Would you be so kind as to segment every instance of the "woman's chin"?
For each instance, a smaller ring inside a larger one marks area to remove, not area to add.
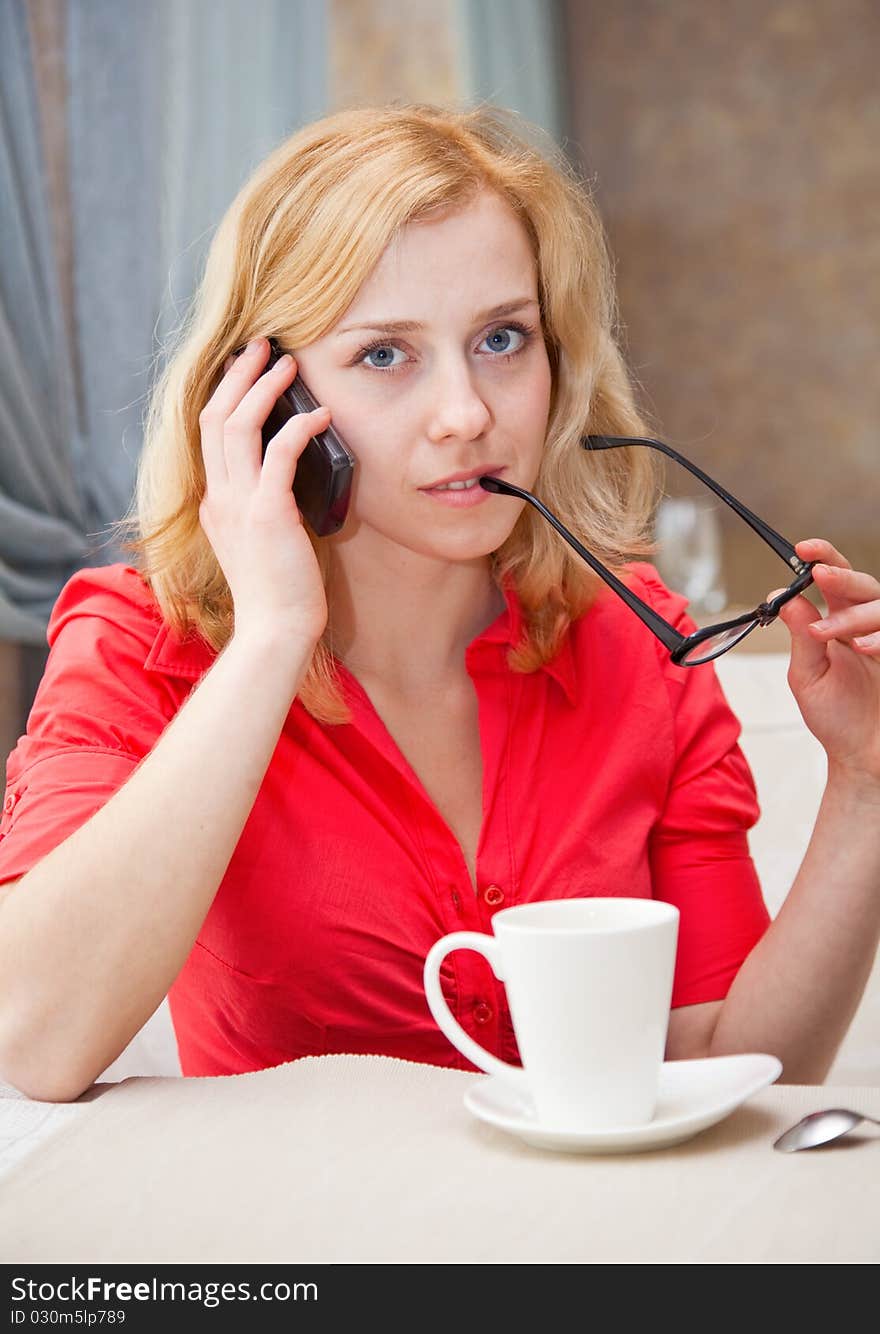
[[[500,529],[498,525],[485,525],[479,531],[473,530],[469,532],[432,534],[423,531],[411,544],[411,548],[435,559],[456,562],[474,561],[488,558],[501,547],[510,535],[510,527],[506,525]]]
[[[513,530],[515,519],[507,515],[502,523],[496,515],[493,519],[477,518],[476,514],[463,513],[459,515],[447,513],[443,522],[422,522],[417,526],[408,523],[399,525],[372,524],[363,516],[353,524],[345,526],[350,540],[359,543],[365,541],[368,531],[374,540],[436,560],[453,562],[472,561],[488,557],[504,544]]]

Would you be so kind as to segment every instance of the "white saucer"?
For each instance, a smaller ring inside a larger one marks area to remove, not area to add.
[[[540,1126],[530,1099],[497,1077],[484,1075],[464,1093],[465,1106],[476,1117],[516,1136],[534,1147],[572,1153],[616,1153],[641,1151],[677,1145],[726,1117],[750,1096],[778,1079],[783,1065],[774,1055],[757,1053],[667,1062],[661,1068],[658,1102],[653,1120],[645,1125],[597,1130],[557,1130]]]

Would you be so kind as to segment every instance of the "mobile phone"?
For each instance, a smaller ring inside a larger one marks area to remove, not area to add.
[[[318,536],[327,536],[339,531],[345,522],[349,506],[355,461],[355,456],[331,425],[310,439],[297,462],[293,491],[300,512]],[[295,379],[276,402],[262,428],[263,458],[269,442],[295,413],[312,411],[319,406],[298,372]],[[269,371],[284,353],[277,342],[270,337],[270,354],[263,374]],[[234,354],[240,355],[242,348]]]

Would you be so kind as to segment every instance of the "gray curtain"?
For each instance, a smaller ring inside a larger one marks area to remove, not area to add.
[[[511,109],[545,130],[563,147],[568,128],[561,13],[559,0],[457,0],[461,64],[461,81],[467,97],[482,99]]]
[[[79,567],[121,559],[105,530],[129,505],[140,446],[146,395],[160,363],[162,340],[184,315],[214,227],[249,171],[283,136],[327,111],[326,5],[320,0],[21,0],[0,0],[0,479],[0,639],[43,644],[48,615],[63,583]]]

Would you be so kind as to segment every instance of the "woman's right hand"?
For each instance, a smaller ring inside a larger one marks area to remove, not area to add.
[[[228,584],[233,600],[236,636],[254,631],[312,637],[317,644],[326,625],[328,610],[320,568],[292,492],[297,462],[311,437],[328,427],[331,411],[325,407],[292,417],[271,439],[262,462],[262,428],[275,403],[296,377],[295,360],[280,361],[263,375],[269,349],[267,339],[257,339],[239,357],[227,359],[222,380],[199,416],[206,487],[199,509],[199,518]]]

